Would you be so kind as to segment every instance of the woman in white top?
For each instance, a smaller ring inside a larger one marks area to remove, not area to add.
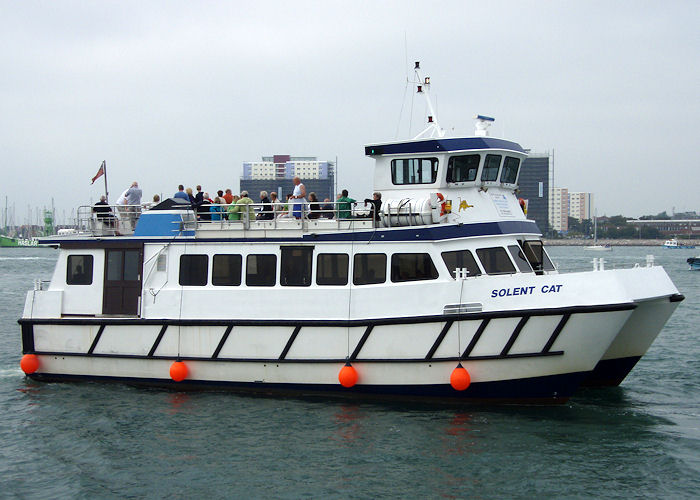
[[[293,180],[294,186],[295,184],[294,190],[290,199],[290,203],[292,204],[292,213],[294,217],[298,219],[302,217],[305,209],[306,199],[305,200],[306,193],[305,186],[301,182],[300,178],[297,175]]]

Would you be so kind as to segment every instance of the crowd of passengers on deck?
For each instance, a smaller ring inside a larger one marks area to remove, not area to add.
[[[368,208],[361,215],[356,214],[357,200],[349,197],[348,191],[344,189],[338,194],[335,204],[328,197],[321,202],[314,192],[307,193],[304,185],[299,177],[294,177],[294,191],[287,194],[284,201],[279,199],[277,192],[260,191],[257,204],[245,190],[235,196],[231,189],[219,190],[212,199],[209,193],[203,191],[201,185],[196,185],[196,193],[180,184],[172,198],[189,202],[195,211],[199,221],[240,221],[287,219],[350,219],[356,217],[380,219],[381,203],[381,193],[375,192],[372,197],[364,200],[364,206]],[[141,190],[135,181],[118,199],[115,214],[104,196],[93,206],[92,210],[97,219],[109,226],[114,226],[117,220],[129,220],[134,226],[142,208],[147,211],[162,201],[157,193],[150,202],[141,204]]]

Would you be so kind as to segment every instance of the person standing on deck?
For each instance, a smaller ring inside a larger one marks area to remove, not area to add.
[[[293,177],[294,189],[290,201],[292,208],[291,212],[295,218],[300,219],[302,216],[304,211],[304,207],[306,203],[306,190],[304,184],[301,183],[301,179],[297,176]]]
[[[346,219],[351,218],[352,214],[352,209],[351,204],[355,204],[356,200],[348,197],[348,193],[347,189],[343,189],[340,195],[337,200],[338,204],[337,203],[338,217],[340,219]]]

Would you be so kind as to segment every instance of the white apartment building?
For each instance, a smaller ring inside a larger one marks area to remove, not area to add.
[[[550,187],[549,193],[550,201],[549,220],[550,228],[556,231],[563,232],[568,231],[569,203],[569,193],[567,188]]]
[[[594,211],[593,204],[593,194],[584,192],[575,192],[573,193],[569,193],[569,215],[581,221],[587,219],[589,220],[593,218]]]

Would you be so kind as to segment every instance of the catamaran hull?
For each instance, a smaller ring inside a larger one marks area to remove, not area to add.
[[[228,389],[266,393],[331,394],[350,397],[376,396],[470,400],[560,402],[569,398],[598,362],[634,310],[634,303],[599,306],[447,316],[373,320],[359,322],[116,320],[22,320],[24,352],[38,355],[40,368],[30,376],[37,380],[55,381],[70,380],[120,381],[132,384],[172,387],[178,389]],[[464,391],[454,390],[449,377],[459,361],[469,372],[472,384]],[[359,374],[357,384],[349,388],[341,386],[337,375],[348,360]],[[187,364],[187,378],[181,382],[172,381],[168,371],[176,359]]]
[[[617,386],[622,382],[650,347],[672,314],[683,299],[683,295],[675,294],[670,297],[666,297],[638,302],[636,308],[594,370],[587,376],[582,385],[587,386]]]

